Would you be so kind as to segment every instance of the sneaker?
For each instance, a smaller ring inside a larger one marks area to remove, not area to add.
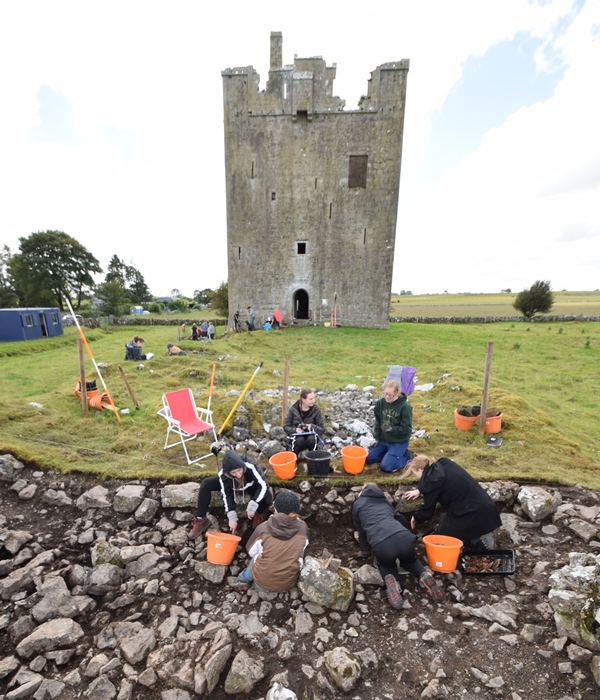
[[[426,593],[430,595],[435,602],[442,602],[444,599],[444,593],[442,588],[435,580],[432,574],[426,571],[419,577],[419,584],[421,588],[425,590]]]
[[[243,592],[248,590],[251,584],[247,582],[236,579],[232,579],[228,581],[228,586],[233,590],[239,592]]]
[[[386,592],[389,603],[395,609],[402,609],[402,591],[399,583],[392,574],[385,575],[384,581],[386,588]]]
[[[201,518],[195,517],[191,528],[187,534],[188,539],[195,540],[208,528],[210,524],[207,515]]]

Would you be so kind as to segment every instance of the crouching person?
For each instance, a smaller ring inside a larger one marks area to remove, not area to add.
[[[198,494],[197,511],[190,530],[187,535],[189,539],[197,539],[210,525],[207,515],[211,500],[212,493],[217,491],[221,494],[231,533],[235,533],[238,527],[237,505],[245,504],[247,518],[252,521],[255,529],[267,516],[265,512],[272,503],[272,495],[261,467],[249,457],[233,451],[229,451],[225,454],[221,468],[216,476],[208,477],[202,480]]]
[[[273,592],[281,592],[289,590],[297,584],[303,561],[304,553],[309,541],[309,530],[306,524],[299,518],[300,500],[297,494],[288,490],[282,490],[276,496],[273,503],[275,513],[265,522],[255,529],[247,544],[247,550],[252,561],[238,576],[238,582],[249,585],[253,580],[257,588]]]
[[[389,603],[393,608],[400,609],[402,605],[402,589],[397,561],[403,569],[416,577],[420,586],[437,602],[441,602],[444,596],[443,590],[430,573],[417,558],[415,548],[416,536],[410,532],[409,523],[403,515],[397,512],[380,488],[371,483],[366,483],[352,507],[353,524],[357,531],[359,544],[363,552],[372,552],[376,559],[378,567],[384,582]]]

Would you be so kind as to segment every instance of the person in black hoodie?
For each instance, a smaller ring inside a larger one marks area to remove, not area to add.
[[[303,562],[304,552],[309,542],[309,530],[306,524],[299,518],[300,500],[297,494],[288,490],[282,490],[276,496],[273,503],[275,513],[255,529],[246,546],[252,562],[237,576],[242,585],[254,582],[259,589],[280,592],[289,590],[297,584]]]
[[[246,514],[256,528],[264,519],[264,514],[272,502],[272,495],[262,469],[250,457],[229,450],[224,456],[222,466],[217,475],[203,479],[198,494],[197,511],[188,535],[188,539],[195,539],[205,531],[209,525],[207,514],[213,491],[220,491],[228,521],[230,530],[234,534],[238,526],[237,504],[246,504]]]
[[[432,518],[438,502],[445,511],[435,534],[455,537],[463,541],[466,550],[481,550],[493,548],[493,537],[491,533],[502,524],[498,509],[490,497],[473,477],[455,462],[445,457],[436,460],[426,455],[416,455],[406,469],[401,478],[413,475],[419,479],[418,488],[406,492],[403,497],[411,501],[422,495],[424,500],[423,506],[413,514],[411,525],[412,529]]]
[[[397,563],[398,559],[402,568],[416,577],[421,587],[437,602],[441,602],[444,596],[443,590],[430,573],[417,558],[415,547],[416,536],[408,530],[408,522],[404,516],[396,510],[379,487],[371,483],[366,483],[352,507],[352,520],[357,531],[359,544],[363,552],[372,552],[376,558],[378,567],[384,582],[389,603],[394,608],[398,609],[402,607],[402,588]]]

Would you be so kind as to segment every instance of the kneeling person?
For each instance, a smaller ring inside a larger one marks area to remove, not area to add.
[[[256,528],[247,544],[247,549],[252,561],[238,576],[239,580],[246,583],[254,581],[259,588],[275,592],[287,591],[297,584],[303,561],[304,552],[308,544],[309,530],[306,524],[299,518],[300,500],[297,494],[288,490],[282,490],[276,496],[273,503],[275,513],[266,521]]]

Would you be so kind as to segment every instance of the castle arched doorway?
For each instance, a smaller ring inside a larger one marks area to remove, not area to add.
[[[309,319],[309,296],[305,289],[300,289],[295,291],[293,297],[294,319]]]

